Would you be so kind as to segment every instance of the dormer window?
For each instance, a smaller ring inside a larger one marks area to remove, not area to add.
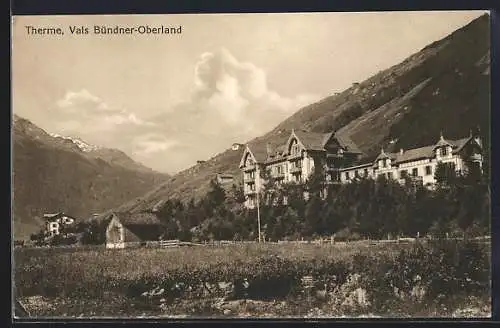
[[[293,139],[290,144],[290,146],[289,150],[290,154],[295,155],[301,154],[300,153],[300,146],[298,145],[298,141],[295,139]]]
[[[442,147],[441,150],[441,156],[447,156],[448,154],[448,147]]]

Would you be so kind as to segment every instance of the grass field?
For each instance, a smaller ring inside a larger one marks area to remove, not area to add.
[[[77,248],[16,248],[14,252],[16,292],[33,316],[105,317],[114,316],[170,316],[179,315],[202,316],[226,315],[277,316],[324,316],[361,315],[430,316],[453,315],[462,307],[474,307],[476,315],[489,315],[489,248],[482,246],[473,247],[448,244],[439,246],[404,244],[372,244],[360,242],[346,244],[323,245],[301,244],[248,244],[211,247],[196,246],[165,249],[145,248],[110,250],[101,247]],[[310,287],[303,284],[303,276],[310,276],[312,280]],[[417,296],[418,287],[423,291]]]

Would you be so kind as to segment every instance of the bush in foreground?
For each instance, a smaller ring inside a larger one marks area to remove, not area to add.
[[[168,257],[157,255],[151,250],[149,261],[156,261],[148,268],[136,267],[138,274],[127,272],[130,268],[103,264],[114,256],[123,256],[124,253],[92,250],[88,258],[79,258],[82,254],[72,253],[47,254],[51,259],[39,262],[30,257],[16,263],[16,283],[22,295],[65,296],[75,298],[90,298],[101,299],[106,292],[117,292],[134,299],[167,299],[172,302],[178,299],[200,299],[218,297],[234,298],[297,300],[305,304],[321,304],[332,311],[347,313],[367,312],[385,314],[407,305],[400,311],[411,311],[432,304],[438,308],[458,295],[483,297],[490,294],[490,263],[486,247],[469,242],[438,241],[416,244],[398,251],[370,253],[369,248],[360,248],[354,256],[333,256],[319,247],[316,252],[326,252],[320,256],[301,256],[299,246],[296,251],[287,255],[265,251],[265,246],[260,246],[259,251],[239,250],[228,247],[222,250],[204,250],[216,257],[190,263],[168,263],[182,250],[171,250]],[[304,276],[310,276],[312,281],[311,288],[305,286],[303,280]],[[127,263],[133,268],[135,261]],[[341,253],[338,249],[331,252]]]

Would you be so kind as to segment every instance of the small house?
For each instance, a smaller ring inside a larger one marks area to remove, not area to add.
[[[63,229],[70,226],[74,224],[76,220],[76,218],[65,214],[61,212],[57,213],[43,214],[43,218],[45,221],[45,229],[48,235],[52,236],[60,234]]]
[[[150,241],[158,241],[163,233],[162,224],[157,218],[155,214],[146,212],[136,213],[118,213],[114,212],[107,217],[108,223],[106,230],[106,248],[124,248],[130,246],[139,244]]]
[[[231,149],[234,150],[238,150],[246,145],[239,143],[233,143]]]
[[[234,180],[234,176],[230,174],[224,174],[220,173],[218,174],[217,175],[217,182],[222,185],[232,183]]]

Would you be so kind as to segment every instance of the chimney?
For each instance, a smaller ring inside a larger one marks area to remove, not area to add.
[[[404,150],[402,147],[400,150],[400,155],[403,155],[404,151]]]
[[[480,128],[478,125],[477,127],[474,134],[473,135],[474,139],[479,145],[480,146],[482,147],[483,146],[482,141]]]

